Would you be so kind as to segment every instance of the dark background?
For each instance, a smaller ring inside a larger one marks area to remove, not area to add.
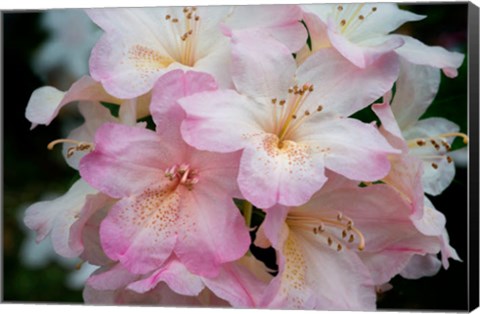
[[[49,142],[61,137],[61,119],[56,119],[47,127],[40,126],[30,132],[30,124],[24,117],[26,105],[33,90],[47,84],[32,72],[30,60],[35,50],[49,35],[39,27],[39,12],[14,12],[3,14],[3,107],[3,294],[5,302],[66,303],[82,302],[81,291],[65,287],[65,276],[69,270],[53,261],[41,269],[31,269],[24,266],[19,256],[19,250],[25,235],[18,223],[18,217],[28,204],[38,201],[48,192],[63,194],[73,182],[76,172],[65,164],[59,148],[49,152],[46,147]],[[450,242],[464,262],[452,261],[449,269],[440,271],[436,276],[417,280],[406,280],[397,276],[391,282],[394,288],[379,297],[378,307],[390,309],[424,309],[467,310],[467,168],[458,168],[455,180],[441,196],[430,198],[435,206],[446,215]],[[411,5],[402,7],[416,13],[428,15],[428,19],[403,26],[398,32],[411,35],[429,45],[438,45],[465,53],[467,46],[467,4],[462,4],[437,5]],[[448,79],[443,75],[439,94],[425,116],[444,116],[460,125],[461,131],[467,133],[467,56],[456,79]]]

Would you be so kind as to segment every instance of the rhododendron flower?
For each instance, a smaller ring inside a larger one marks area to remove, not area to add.
[[[198,275],[217,276],[221,264],[239,259],[248,250],[249,240],[248,231],[240,214],[232,200],[238,193],[235,179],[237,175],[239,154],[235,153],[221,154],[199,151],[188,146],[180,137],[179,123],[184,115],[180,107],[176,106],[176,99],[193,93],[216,88],[215,82],[206,74],[190,72],[184,75],[180,70],[164,75],[157,83],[152,99],[151,110],[153,118],[158,127],[156,132],[142,128],[106,123],[95,134],[95,150],[80,161],[80,173],[89,184],[111,197],[119,199],[102,222],[100,229],[101,244],[107,256],[114,261],[118,261],[133,274],[144,274],[162,266],[173,253],[190,271]]]
[[[455,167],[452,159],[448,154],[455,137],[462,137],[466,144],[469,138],[464,134],[459,132],[459,128],[455,123],[443,118],[434,117],[420,120],[437,93],[440,80],[439,70],[431,67],[414,65],[403,60],[400,75],[396,85],[396,92],[390,107],[388,98],[381,104],[374,104],[373,109],[382,122],[382,129],[393,146],[407,151],[411,155],[416,156],[424,162],[424,171],[422,179],[425,192],[432,195],[439,195],[453,180],[455,173]]]
[[[235,8],[226,6],[210,7],[129,8],[95,9],[87,11],[92,20],[106,32],[93,49],[90,61],[90,70],[93,78],[101,82],[108,92],[120,98],[133,98],[148,92],[159,77],[174,68],[187,68],[212,74],[222,86],[229,86],[231,82],[229,69],[230,65],[230,47],[228,38],[222,34],[222,30],[228,32],[233,28],[241,28],[260,29],[283,41],[297,51],[307,38],[306,30],[300,23],[302,13],[300,7],[282,5],[280,6],[256,6],[252,15],[251,9]]]
[[[264,297],[264,301],[268,307],[349,310],[371,310],[375,308],[376,297],[375,286],[384,284],[406,267],[413,256],[439,253],[442,244],[439,238],[425,235],[418,231],[410,218],[412,208],[396,190],[385,184],[378,184],[362,188],[355,182],[333,174],[324,187],[312,197],[309,202],[299,207],[289,207],[277,206],[268,210],[261,232],[277,251],[277,260],[279,264],[279,273],[273,280]]]
[[[397,75],[396,56],[391,54],[378,59],[375,64],[364,70],[357,68],[332,49],[327,49],[313,56],[297,69],[295,61],[287,48],[271,38],[255,32],[240,31],[232,33],[233,79],[237,90],[219,90],[200,93],[178,100],[188,114],[182,125],[182,134],[185,140],[196,148],[219,152],[229,152],[243,150],[238,180],[239,186],[245,198],[259,208],[268,208],[277,203],[288,205],[299,205],[306,202],[326,181],[324,173],[325,167],[353,179],[366,180],[377,180],[386,175],[389,169],[387,154],[396,152],[382,137],[373,126],[346,117],[369,104],[390,88]]]
[[[443,69],[446,75],[454,78],[457,74],[456,69],[462,64],[464,55],[456,52],[450,52],[441,47],[430,47],[409,36],[392,34],[390,33],[406,22],[421,20],[425,17],[398,8],[397,4],[389,3],[367,4],[335,4],[305,5],[304,20],[309,31],[311,40],[311,49],[306,45],[299,54],[300,63],[309,55],[321,49],[333,46],[346,58],[359,67],[364,68],[369,66],[384,54],[394,51],[407,61],[416,64],[427,65]]]

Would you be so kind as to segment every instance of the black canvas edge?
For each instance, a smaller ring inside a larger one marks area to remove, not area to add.
[[[469,183],[469,202],[468,225],[469,230],[468,245],[468,264],[467,269],[468,277],[468,310],[472,311],[479,306],[479,9],[474,3],[470,2],[468,10],[468,52],[469,74],[468,88],[469,106],[469,162],[469,173],[468,177]]]

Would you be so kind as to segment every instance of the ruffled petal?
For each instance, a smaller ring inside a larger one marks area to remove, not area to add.
[[[200,277],[192,274],[187,270],[183,264],[179,262],[177,258],[172,258],[170,261],[147,277],[137,281],[128,284],[127,288],[138,293],[145,293],[155,288],[160,282],[164,282],[176,293],[189,296],[196,296],[203,290],[204,285]]]

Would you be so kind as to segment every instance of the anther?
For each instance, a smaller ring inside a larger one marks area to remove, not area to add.
[[[173,23],[177,23],[179,20],[177,18],[173,18],[172,21]]]
[[[448,163],[452,163],[453,161],[452,157],[448,156],[447,157],[447,161]]]
[[[317,229],[315,226],[313,229],[313,233],[316,234],[317,234]]]
[[[272,98],[274,99],[271,99],[272,104],[276,104],[277,100],[277,98]]]
[[[292,117],[292,119],[296,119],[298,117],[294,114],[290,117]]]
[[[187,7],[186,6],[183,10],[184,13],[187,13],[189,11]]]
[[[342,232],[342,238],[345,238],[347,236],[347,232],[348,231],[344,230]]]
[[[343,219],[343,214],[342,213],[338,213],[337,216],[337,220],[340,221]]]
[[[360,15],[359,14],[358,19],[362,21],[363,20],[366,18],[362,15]]]
[[[199,16],[195,16],[194,20],[197,21],[201,18]]]
[[[343,18],[340,22],[341,27],[342,26],[345,26],[346,22],[345,18],[344,20]]]
[[[309,116],[310,114],[311,113],[307,110],[304,112],[305,116]]]
[[[339,244],[337,246],[337,251],[341,251],[342,250],[342,246],[343,245]]]
[[[426,141],[422,139],[420,139],[416,141],[417,145],[420,146],[424,146],[426,143]]]
[[[283,106],[284,105],[286,101],[284,100],[280,100],[279,103],[279,105]]]
[[[337,10],[341,12],[343,10],[343,6],[341,5],[340,4],[337,8]]]
[[[354,235],[352,234],[351,234],[348,240],[349,243],[352,243],[355,239]]]
[[[432,163],[431,165],[433,169],[438,169],[438,165],[436,163]]]
[[[172,17],[170,15],[166,15],[165,18],[167,20],[168,20]]]
[[[308,88],[309,92],[313,92],[314,90],[314,89],[313,85],[310,85],[309,90]]]
[[[323,223],[318,226],[318,231],[320,232],[324,232],[325,231],[325,227]]]
[[[319,105],[317,108],[317,112],[319,112],[323,110],[323,106]]]
[[[372,12],[376,12],[377,11],[377,7],[373,7],[372,10]]]
[[[331,237],[328,237],[327,241],[329,246],[331,246],[333,243],[333,241]]]
[[[431,138],[430,143],[435,146],[436,145],[438,145],[434,139],[432,139]]]

